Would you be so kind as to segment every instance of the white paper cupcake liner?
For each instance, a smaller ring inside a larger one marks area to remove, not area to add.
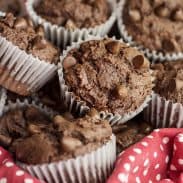
[[[37,14],[34,10],[33,5],[38,3],[41,0],[28,0],[26,3],[26,8],[29,15],[31,17],[35,24],[39,24],[43,25],[44,29],[46,33],[47,38],[53,42],[55,44],[64,48],[66,47],[66,45],[70,44],[79,40],[84,40],[89,36],[87,35],[92,35],[97,36],[95,35],[103,36],[107,34],[109,32],[113,25],[116,19],[116,2],[113,0],[106,0],[108,1],[111,8],[111,14],[107,21],[104,23],[93,28],[88,28],[77,29],[73,31],[68,30],[64,27],[52,24],[39,16]]]
[[[33,176],[37,177],[38,179],[43,180],[49,183],[92,183],[90,182],[97,183],[104,183],[110,174],[113,169],[115,160],[116,160],[116,139],[114,135],[112,135],[111,139],[106,144],[94,151],[83,156],[78,156],[77,158],[64,161],[54,162],[49,164],[35,165],[27,165],[20,163],[19,164],[22,168],[28,172]]]
[[[183,105],[180,103],[173,103],[172,101],[168,100],[167,100],[163,97],[162,97],[157,94],[153,94],[152,97],[152,99],[148,106],[144,111],[143,113],[144,115],[144,119],[152,125],[153,127],[158,128],[174,127],[178,128],[182,128],[183,126]]]
[[[7,98],[7,94],[5,89],[1,87],[0,88],[0,117],[2,115],[3,111]]]
[[[68,52],[74,48],[79,48],[81,43],[85,41],[78,41],[80,42],[74,43],[65,50],[64,50],[62,55],[60,59],[61,61],[61,63],[58,64],[59,69],[58,70],[59,81],[61,93],[61,98],[63,101],[67,109],[71,112],[76,113],[81,116],[87,112],[90,108],[88,107],[84,101],[78,100],[78,99],[73,93],[69,91],[68,87],[65,83],[63,72],[62,62],[64,59],[67,55]],[[122,115],[109,113],[109,112],[100,111],[100,116],[103,120],[104,119],[108,120],[111,126],[115,125],[122,124],[128,121],[137,115],[141,112],[142,112],[145,107],[147,107],[148,103],[151,99],[151,95],[148,95],[142,104],[138,109],[132,112]],[[93,40],[99,40],[104,38],[98,37],[94,37],[90,36],[86,41]],[[121,41],[122,43],[122,39],[117,41]]]
[[[123,11],[126,0],[121,0],[118,5],[117,14],[117,22],[119,31],[121,35],[125,42],[129,43],[131,46],[135,46],[136,47],[144,53],[152,62],[161,61],[161,62],[166,61],[172,61],[180,59],[183,59],[183,52],[175,53],[166,53],[166,54],[162,52],[154,50],[149,50],[151,49],[146,48],[142,45],[138,44],[128,32],[126,28],[126,26],[123,22],[123,17],[122,19]]]
[[[23,95],[27,95],[38,90],[40,88],[49,80],[56,74],[57,67],[55,64],[51,64],[43,60],[41,60],[37,58],[30,54],[28,54],[23,50],[20,49],[5,38],[0,36],[0,84],[4,87],[18,93],[18,94]],[[0,15],[5,15],[1,11]]]
[[[52,118],[56,115],[57,115],[57,112],[54,111],[48,107],[43,104],[39,102],[37,102],[33,100],[30,101],[28,98],[26,98],[23,100],[21,100],[17,98],[15,102],[12,101],[8,99],[6,103],[6,105],[5,103],[1,109],[0,107],[0,116],[4,116],[3,115],[10,110],[12,110],[18,108],[23,108],[33,106],[40,110],[43,113],[49,117]]]

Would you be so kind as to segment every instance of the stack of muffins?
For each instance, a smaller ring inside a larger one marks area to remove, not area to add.
[[[183,127],[183,49],[182,45],[183,39],[183,0],[143,0],[139,1],[131,0],[122,0],[118,2],[111,0],[33,0],[3,1],[0,4],[0,84],[1,88],[0,103],[0,145],[12,153],[17,162],[23,169],[39,179],[49,183],[64,182],[71,183],[79,182],[88,183],[92,182],[101,183],[105,182],[112,172],[117,154],[140,140],[155,128],[170,127]],[[106,35],[115,36],[110,38]]]

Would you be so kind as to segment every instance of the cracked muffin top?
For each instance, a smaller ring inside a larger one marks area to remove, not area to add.
[[[94,27],[103,23],[109,18],[110,14],[110,9],[109,5],[106,0],[42,0],[36,5],[35,6],[35,10],[41,17],[54,24],[56,24],[60,26],[64,26],[65,28],[73,30],[73,29],[80,28],[87,28]]]
[[[151,50],[155,50],[160,51],[164,53],[183,52],[183,46],[182,44],[183,40],[183,0],[141,0],[137,1],[131,0],[127,0],[124,9],[123,16],[122,18],[128,32],[133,38],[137,43],[142,45],[146,48],[148,48]]]
[[[44,31],[42,27],[41,26],[35,27],[30,19],[21,17],[14,17],[14,15],[10,13],[7,13],[5,17],[0,17],[0,36],[5,38],[12,43],[17,46],[22,50],[26,51],[27,53],[39,58],[41,60],[43,60],[50,63],[54,63],[56,64],[59,60],[59,49],[53,46],[50,42],[45,39]]]
[[[179,60],[175,61],[166,61],[168,62],[154,64],[151,66],[154,73],[155,78],[155,84],[154,91],[159,94],[160,94],[160,96],[164,97],[168,100],[172,100],[174,102],[183,103],[183,60]]]
[[[95,150],[103,145],[109,141],[112,134],[112,130],[108,122],[100,119],[95,111],[82,118],[75,119],[70,115],[67,114],[67,117],[60,116],[58,115],[51,119],[35,107],[31,106],[23,109],[17,108],[9,111],[3,115],[0,119],[0,145],[4,147],[12,152],[17,160],[27,164],[37,164],[48,163],[61,160],[65,160],[89,153]]]
[[[100,40],[96,40],[88,41],[81,43],[79,48],[75,48],[69,51],[69,52],[63,61],[64,75],[64,79],[70,91],[82,101],[86,102],[89,107],[93,107],[100,111],[104,111],[121,114],[122,115],[135,110],[143,103],[147,96],[151,94],[152,85],[151,78],[149,62],[140,52],[135,49],[130,47],[123,43],[110,39],[104,39]]]

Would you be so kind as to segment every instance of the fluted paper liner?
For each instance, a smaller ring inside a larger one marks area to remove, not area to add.
[[[121,0],[118,5],[117,14],[117,22],[119,31],[121,35],[125,42],[129,43],[131,46],[135,46],[136,47],[144,53],[148,58],[154,62],[159,61],[171,61],[181,59],[183,59],[183,52],[175,53],[164,53],[159,51],[153,50],[148,49],[136,42],[133,38],[128,32],[126,28],[126,26],[123,22],[123,11],[126,0]]]
[[[182,128],[183,126],[183,105],[180,103],[173,103],[172,101],[168,100],[167,100],[163,97],[162,97],[158,94],[153,94],[152,96],[152,100],[144,111],[144,119],[151,124],[152,124],[153,127],[158,128],[167,128],[165,127],[172,128],[170,127]]]
[[[62,55],[61,58],[61,63],[58,64],[59,69],[58,70],[59,81],[61,93],[61,98],[69,111],[81,116],[87,112],[90,108],[87,106],[85,102],[78,99],[73,93],[69,91],[68,87],[65,83],[63,72],[62,62],[66,56],[68,52],[74,48],[79,48],[81,43],[85,41],[78,41],[80,42],[74,43],[65,50],[64,50]],[[108,112],[102,111],[100,111],[100,116],[103,120],[104,119],[108,120],[111,126],[115,125],[122,124],[128,121],[134,117],[141,112],[142,112],[145,107],[147,107],[148,103],[151,99],[151,95],[148,95],[142,104],[138,109],[129,113],[123,115],[117,114],[113,114]],[[91,37],[86,40],[86,41],[93,40],[99,40],[104,38],[98,37],[92,37],[91,35]],[[122,39],[117,41],[121,41],[122,43]]]
[[[36,177],[49,183],[84,183],[101,183],[105,182],[108,177],[111,173],[113,169],[114,163],[116,159],[116,139],[114,135],[112,135],[110,140],[106,144],[94,151],[83,156],[79,156],[76,158],[71,159],[63,161],[55,162],[49,164],[35,165],[27,165],[20,163],[19,164],[22,168],[31,174],[31,175]]]
[[[1,87],[0,88],[0,117],[2,115],[3,111],[7,98],[7,93],[5,89]]]
[[[1,73],[0,80],[0,84],[4,87],[21,95],[29,95],[30,93],[35,92],[39,89],[49,80],[55,75],[57,68],[56,64],[51,64],[43,60],[41,60],[35,57],[31,54],[27,54],[25,51],[20,49],[19,47],[14,45],[4,37],[0,36],[0,75]],[[0,16],[4,16],[5,14],[1,12],[0,11]]]
[[[41,0],[30,0],[26,2],[26,8],[30,17],[31,17],[34,22],[34,23],[43,25],[44,29],[46,33],[47,38],[52,41],[52,42],[58,46],[62,46],[64,49],[66,46],[66,45],[70,44],[79,40],[85,40],[89,35],[100,36],[104,36],[109,32],[113,25],[116,19],[116,2],[113,0],[107,0],[111,8],[111,14],[107,21],[104,23],[100,25],[96,26],[92,28],[88,28],[76,29],[74,31],[66,29],[65,27],[56,25],[49,22],[44,19],[37,14],[34,10],[34,9],[33,5],[38,3]]]

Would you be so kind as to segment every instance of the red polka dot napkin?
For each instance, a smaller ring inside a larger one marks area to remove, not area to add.
[[[183,128],[178,129],[172,128],[167,129],[155,130],[151,135],[147,136],[138,143],[132,146],[120,154],[116,162],[114,171],[106,183],[158,183],[156,182],[165,183],[183,183]]]
[[[0,183],[43,183],[43,181],[40,181],[32,177],[28,174],[22,170],[17,167],[14,163],[10,154],[2,148],[0,146]]]

